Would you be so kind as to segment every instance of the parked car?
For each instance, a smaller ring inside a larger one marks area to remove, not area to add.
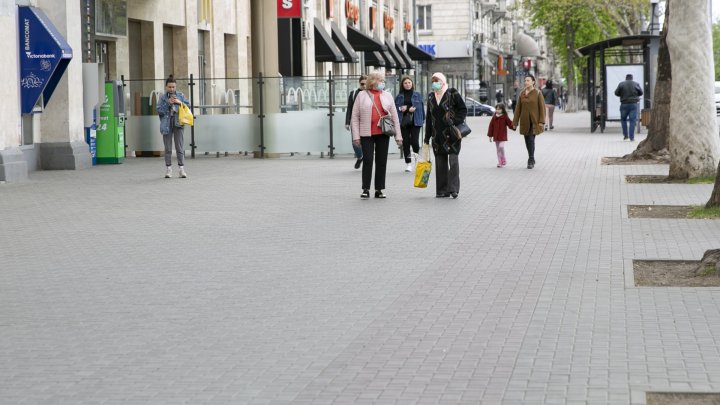
[[[489,105],[483,104],[471,98],[465,98],[465,102],[467,109],[467,116],[492,116],[495,112],[495,108]]]
[[[720,81],[716,81],[714,87],[714,93],[716,109],[716,114],[720,116]]]

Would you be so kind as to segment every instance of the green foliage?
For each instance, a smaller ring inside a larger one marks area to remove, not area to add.
[[[713,50],[715,70],[715,80],[720,82],[720,22],[715,22],[712,26]]]
[[[702,276],[708,276],[715,275],[718,273],[716,267],[711,264],[706,264],[704,267],[702,274]]]
[[[720,218],[720,207],[706,208],[703,206],[693,206],[692,209],[688,215],[688,218],[699,219],[715,219]]]
[[[691,184],[714,184],[715,180],[715,176],[707,176],[705,177],[700,177],[692,178],[688,179],[688,183]]]
[[[532,27],[543,27],[548,38],[551,46],[562,63],[561,67],[563,74],[567,78],[569,57],[568,52],[590,44],[621,35],[635,34],[639,33],[641,15],[647,15],[649,11],[649,6],[646,0],[522,0],[522,4],[529,16]],[[577,76],[586,73],[582,66],[583,60],[574,59],[574,71]]]

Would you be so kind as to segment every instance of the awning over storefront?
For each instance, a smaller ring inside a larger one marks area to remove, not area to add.
[[[355,63],[359,61],[359,57],[343,34],[338,26],[335,22],[331,22],[331,30],[332,38],[344,57],[344,61],[348,63]]]
[[[365,65],[368,66],[383,67],[387,65],[380,51],[369,51],[365,53]]]
[[[347,38],[349,42],[352,46],[355,51],[384,51],[387,49],[385,45],[371,37],[364,34],[357,29],[350,25],[347,25]]]
[[[393,56],[388,48],[380,53],[381,53],[386,62],[385,68],[399,68],[401,67]]]
[[[388,44],[386,41],[386,46],[388,47],[388,51],[394,59],[396,62],[397,68],[404,69],[410,69],[410,65],[407,65],[403,59],[392,44]]]
[[[406,66],[410,66],[407,68],[410,69],[414,68],[414,64],[412,60],[409,55],[405,52],[404,48],[402,47],[400,43],[396,42],[395,47],[397,52],[402,58]]]
[[[42,105],[47,104],[58,83],[61,79],[73,55],[70,46],[42,10],[34,7],[20,6],[18,10],[19,33],[21,102],[21,114],[31,113],[42,95]]]
[[[411,43],[407,42],[406,44],[407,48],[407,52],[411,59],[417,61],[430,61],[435,60],[435,56],[432,55],[426,52],[415,45]]]
[[[540,56],[539,47],[536,41],[530,36],[521,32],[516,35],[517,50],[518,54],[522,56]]]
[[[319,19],[315,18],[314,20],[315,46],[315,60],[318,62],[344,62],[345,58],[341,51],[337,47],[332,39],[323,26]]]

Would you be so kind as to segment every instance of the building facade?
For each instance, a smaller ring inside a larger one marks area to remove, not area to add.
[[[518,86],[518,78],[529,72],[541,79],[554,75],[551,70],[555,63],[548,63],[546,39],[542,29],[531,30],[525,19],[520,2],[511,0],[417,0],[418,30],[418,46],[435,56],[435,60],[428,65],[430,70],[443,72],[447,75],[459,75],[465,77],[465,95],[494,105],[496,92],[501,91],[505,100]]]

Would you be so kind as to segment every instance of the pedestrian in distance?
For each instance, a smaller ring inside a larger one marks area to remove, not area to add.
[[[363,74],[359,78],[359,87],[350,93],[348,98],[346,114],[345,125],[346,130],[351,131],[351,119],[353,107],[355,100],[357,96],[360,92],[365,90],[367,76]],[[352,141],[352,134],[351,136],[351,140],[356,160],[354,167],[355,169],[359,169],[362,164],[363,160],[363,156],[362,149],[359,145],[355,145]]]
[[[498,89],[495,96],[497,104],[498,103],[502,103],[504,98],[504,96],[502,90],[503,89]]]
[[[363,159],[362,178],[362,199],[368,199],[373,169],[373,158],[375,165],[375,177],[374,181],[375,193],[375,198],[387,198],[384,193],[387,161],[390,137],[384,134],[380,125],[380,117],[390,114],[395,130],[395,140],[398,146],[402,146],[402,137],[397,110],[392,95],[385,91],[385,76],[383,71],[374,71],[366,78],[366,90],[359,93],[354,102],[351,120],[351,129],[354,146],[362,146]]]
[[[496,111],[489,124],[488,131],[488,136],[491,142],[495,143],[498,162],[496,167],[500,168],[505,167],[506,163],[505,149],[504,149],[507,138],[507,128],[514,130],[515,128],[512,121],[508,116],[506,106],[502,103],[498,103],[495,107]]]
[[[513,127],[519,128],[520,132],[524,137],[526,148],[528,152],[528,158],[527,169],[533,169],[535,165],[535,137],[543,132],[545,121],[545,108],[544,99],[540,91],[535,88],[536,81],[534,75],[526,75],[524,81],[524,88],[520,93],[517,100],[517,106],[514,112],[513,123]]]
[[[459,172],[459,156],[462,138],[454,126],[464,122],[467,114],[467,109],[463,99],[457,90],[448,86],[446,76],[441,73],[433,73],[431,84],[432,92],[428,95],[424,143],[429,144],[431,140],[435,157],[436,191],[436,198],[452,197],[454,200],[458,197],[460,185]]]
[[[623,132],[624,140],[634,141],[634,132],[638,114],[638,104],[643,93],[643,91],[639,83],[635,82],[632,74],[627,74],[625,81],[619,83],[614,94],[620,98],[620,106],[621,124]]]
[[[548,80],[545,87],[542,89],[542,93],[544,100],[546,111],[546,122],[545,131],[554,129],[553,122],[553,117],[556,104],[558,104],[558,98],[557,93],[553,87],[553,82],[550,80]]]
[[[179,178],[186,178],[187,174],[184,167],[184,126],[179,123],[179,108],[181,104],[189,104],[189,100],[180,92],[176,90],[176,82],[172,74],[165,80],[166,92],[160,96],[156,107],[160,120],[160,131],[163,137],[164,147],[164,158],[166,167],[165,178],[172,178],[172,163],[171,161],[173,140],[175,145],[177,163],[179,167]]]
[[[406,165],[405,172],[413,172],[412,159],[414,156],[416,163],[419,150],[419,138],[420,132],[425,120],[425,114],[423,102],[423,96],[415,90],[413,80],[408,76],[403,76],[401,80],[401,91],[395,99],[395,104],[400,118],[403,143],[403,153]]]

